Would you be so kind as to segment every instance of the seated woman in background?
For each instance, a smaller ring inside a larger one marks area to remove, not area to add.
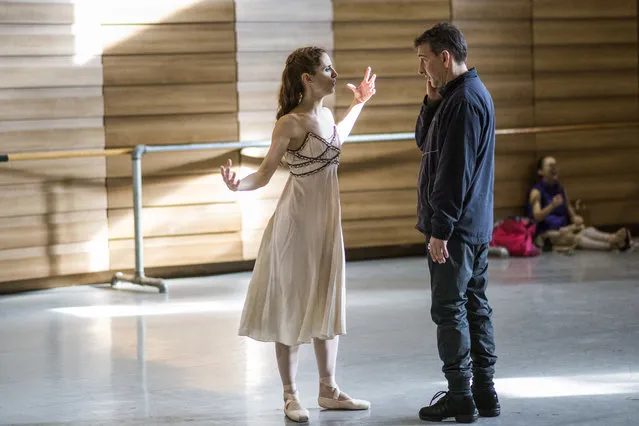
[[[545,242],[549,242],[553,247],[574,248],[597,250],[617,250],[626,251],[631,247],[631,237],[629,229],[623,228],[612,234],[602,232],[592,227],[585,227],[583,218],[576,213],[569,202],[564,189],[558,180],[558,171],[555,158],[548,156],[539,159],[537,166],[537,173],[540,178],[538,182],[530,191],[526,214],[536,222],[535,243],[541,247]]]

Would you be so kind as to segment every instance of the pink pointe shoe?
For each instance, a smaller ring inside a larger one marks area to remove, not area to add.
[[[284,412],[287,418],[295,422],[301,423],[305,423],[309,421],[309,411],[301,406],[299,399],[299,395],[297,391],[292,394],[286,394],[285,399]]]
[[[318,403],[320,407],[330,410],[368,410],[370,407],[370,402],[365,400],[353,399],[349,397],[346,393],[340,391],[338,387],[332,388],[333,394],[331,398],[323,397],[322,396],[318,397]]]

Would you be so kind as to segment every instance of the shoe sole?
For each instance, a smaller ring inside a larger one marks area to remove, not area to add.
[[[498,417],[500,414],[500,409],[492,409],[490,410],[479,410],[479,416],[482,417]]]
[[[477,414],[472,415],[460,415],[454,416],[455,420],[459,423],[464,423],[466,424],[475,422],[479,419]],[[441,422],[448,418],[453,418],[451,417],[428,417],[420,415],[419,417],[422,421]]]
[[[347,400],[345,401],[335,400],[331,398],[319,397],[318,400],[318,405],[322,408],[329,410],[342,411],[364,411],[370,409],[370,404],[364,404],[358,405],[354,403]]]
[[[285,418],[288,420],[292,422],[299,423],[308,423],[309,421],[309,417],[305,416],[299,416],[301,417],[297,420],[294,419],[290,417],[285,414]]]

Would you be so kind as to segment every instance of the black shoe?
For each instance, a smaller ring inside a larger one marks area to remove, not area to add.
[[[440,391],[434,395],[429,406],[421,408],[419,412],[420,419],[424,421],[440,422],[448,418],[454,417],[457,422],[462,423],[474,423],[478,418],[476,407],[472,395],[462,396],[452,396],[447,392]],[[442,396],[434,405],[433,402],[440,396]]]
[[[473,390],[473,398],[477,408],[481,417],[496,417],[500,415],[500,405],[498,397],[496,392],[493,388],[488,390]]]

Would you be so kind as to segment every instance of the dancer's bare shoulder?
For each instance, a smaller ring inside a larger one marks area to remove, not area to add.
[[[298,114],[290,113],[281,117],[277,122],[273,134],[275,140],[276,135],[279,140],[287,140],[288,149],[294,150],[301,144],[306,136],[306,127],[302,118]]]

